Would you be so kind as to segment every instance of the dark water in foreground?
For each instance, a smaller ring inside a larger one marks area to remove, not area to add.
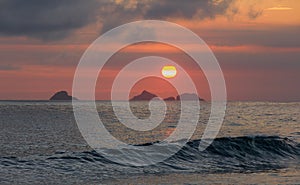
[[[199,142],[209,113],[209,103],[203,103],[201,117],[195,133],[191,140],[178,153],[166,160],[154,165],[143,167],[128,166],[106,159],[88,146],[82,137],[75,122],[71,104],[67,102],[0,102],[0,142],[1,146],[0,157],[0,184],[119,184],[211,184],[216,183],[233,184],[300,184],[300,103],[295,103],[233,102],[229,103],[224,123],[218,136],[208,148],[201,153],[198,149]],[[176,127],[176,118],[178,114],[178,105],[174,102],[169,102],[171,112],[159,128],[152,132],[146,132],[142,134],[137,134],[133,131],[121,129],[113,116],[108,102],[97,102],[100,118],[105,120],[107,129],[117,138],[133,145],[150,145],[158,142],[168,136],[169,132]],[[132,105],[139,110],[137,115],[142,117],[148,114],[144,101]],[[134,150],[128,158],[138,158],[140,153]],[[160,142],[159,145],[166,149],[172,146],[165,142]],[[117,152],[125,152],[121,150]]]

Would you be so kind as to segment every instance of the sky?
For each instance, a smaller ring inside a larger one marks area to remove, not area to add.
[[[214,53],[222,69],[226,83],[228,100],[245,101],[300,101],[300,1],[296,0],[196,0],[101,0],[54,0],[50,1],[30,0],[1,0],[0,6],[0,100],[36,100],[49,99],[56,91],[65,90],[71,93],[74,73],[77,65],[84,52],[93,41],[108,30],[129,22],[149,19],[170,21],[189,28],[205,41]],[[110,99],[111,85],[119,70],[132,60],[151,55],[157,55],[168,58],[181,65],[191,75],[202,98],[209,100],[210,96],[209,86],[203,72],[195,67],[192,59],[180,50],[167,45],[156,43],[141,43],[124,48],[113,56],[99,75],[96,90],[96,99]],[[167,79],[147,78],[135,85],[131,93],[131,97],[145,90],[157,93],[164,98],[168,96],[176,96],[176,92]],[[147,66],[139,71],[148,70]],[[180,82],[184,85],[184,81]]]

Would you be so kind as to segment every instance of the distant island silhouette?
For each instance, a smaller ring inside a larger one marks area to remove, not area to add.
[[[189,93],[183,93],[185,94],[178,95],[176,98],[171,96],[162,100],[167,101],[178,101],[182,100],[187,101],[194,101],[198,99],[200,101],[206,101],[198,96],[197,94]],[[142,93],[130,99],[130,101],[149,101],[153,99],[154,98],[158,98],[158,96],[145,90]]]
[[[149,101],[154,98],[158,97],[158,96],[149,92],[145,90],[140,94],[138,95],[133,97],[133,98],[130,99],[130,101]]]
[[[60,92],[56,92],[50,99],[50,101],[67,101],[78,100],[78,99],[69,95],[68,95],[67,91],[58,91]]]
[[[204,99],[200,98],[197,94],[189,93],[183,93],[185,94],[178,95],[176,98],[177,101],[183,100],[186,101],[193,101],[198,99],[200,101],[205,101]]]
[[[169,97],[162,100],[166,101],[175,101],[176,99],[175,98],[171,96],[172,97]]]
[[[185,93],[175,97],[171,96],[163,99],[165,101],[178,101],[182,100],[187,101],[194,101],[198,99],[200,101],[205,101],[204,99],[200,98],[197,94],[189,93]],[[80,100],[75,97],[70,96],[67,91],[61,91],[57,92],[48,100],[53,101],[65,101]],[[153,99],[159,99],[159,97],[155,94],[152,93],[145,90],[140,94],[135,96],[128,101],[149,101]]]

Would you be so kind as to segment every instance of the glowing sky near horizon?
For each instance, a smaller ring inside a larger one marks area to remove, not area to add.
[[[299,83],[300,75],[300,1],[294,0],[273,0],[255,1],[239,0],[225,1],[219,0],[205,1],[179,1],[175,0],[163,1],[144,0],[140,1],[132,0],[93,0],[89,1],[79,0],[74,0],[72,4],[65,0],[44,3],[34,0],[23,1],[5,0],[0,3],[0,99],[47,99],[58,90],[66,90],[71,93],[74,72],[82,54],[93,41],[104,32],[112,28],[131,21],[146,19],[157,19],[171,21],[187,27],[200,36],[212,49],[222,68],[226,81],[229,100],[300,101],[300,87]],[[197,87],[200,94],[205,100],[210,98],[209,88],[203,73],[192,64],[192,60],[181,51],[176,48],[156,43],[146,43],[129,46],[112,57],[98,81],[96,91],[96,99],[109,99],[110,84],[121,66],[125,63],[140,57],[152,55],[158,55],[171,59],[184,67],[197,83]],[[173,89],[168,90],[160,80],[146,80],[144,85],[137,85],[133,95],[138,93],[147,87],[151,89],[161,89],[162,95],[174,94]],[[172,34],[171,30],[161,34]],[[102,49],[110,50],[109,46]]]

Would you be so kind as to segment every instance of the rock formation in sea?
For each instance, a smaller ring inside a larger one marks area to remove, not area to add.
[[[186,101],[194,101],[198,99],[200,101],[204,101],[204,99],[200,98],[197,94],[189,93],[183,93],[185,94],[178,95],[176,98],[177,101],[181,100]]]
[[[133,97],[133,98],[130,99],[130,101],[149,101],[153,99],[154,98],[158,97],[158,96],[149,92],[145,90],[140,94],[138,95]]]
[[[176,99],[175,98],[171,96],[172,97],[169,97],[162,100],[166,101],[175,101]]]
[[[77,100],[78,100],[78,99],[69,95],[68,94],[66,91],[58,91],[60,92],[56,92],[50,99],[52,101],[71,101],[72,99]]]
[[[164,99],[162,100],[167,101],[178,101],[182,100],[187,101],[194,101],[198,99],[200,101],[205,101],[205,100],[201,98],[196,94],[188,93],[183,93],[185,94],[178,95],[176,98],[171,96]],[[159,99],[158,96],[145,90],[142,93],[130,99],[130,101],[149,101],[153,99]]]

